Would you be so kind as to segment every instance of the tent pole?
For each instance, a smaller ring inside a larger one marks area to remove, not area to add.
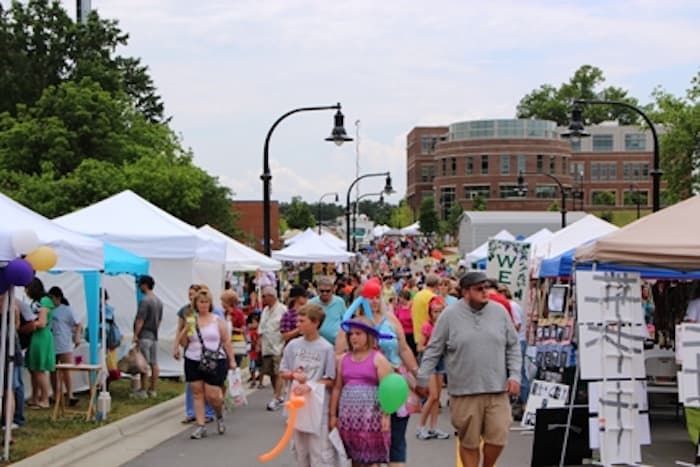
[[[11,399],[8,395],[12,394],[13,388],[13,372],[15,336],[14,332],[10,332],[10,329],[14,329],[14,313],[12,301],[13,287],[10,287],[7,292],[5,312],[2,315],[2,322],[1,339],[2,345],[0,365],[0,381],[4,378],[5,372],[5,365],[7,364],[8,368],[6,381],[0,383],[0,399],[5,396],[4,401],[5,421],[4,432],[3,455],[4,460],[9,460],[9,452],[12,424],[11,422],[13,414],[10,414],[12,406]],[[9,353],[9,359],[4,358],[7,350]],[[8,345],[3,345],[7,342]]]

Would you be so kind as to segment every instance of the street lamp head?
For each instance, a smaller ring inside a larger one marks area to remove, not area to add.
[[[388,195],[395,193],[394,192],[394,191],[390,174],[387,174],[385,182],[385,186],[382,192]]]
[[[334,142],[337,146],[341,146],[345,142],[350,142],[354,139],[348,136],[344,127],[344,116],[339,108],[336,113],[334,117],[334,126],[332,130],[331,135],[325,139],[325,141]]]
[[[590,136],[590,133],[586,132],[584,126],[582,116],[582,106],[576,102],[572,108],[570,122],[568,129],[568,131],[564,132],[560,135],[563,138],[567,138],[575,143],[580,142],[581,138]]]
[[[382,194],[384,193],[380,194],[379,201],[378,201],[380,205],[383,205],[384,201],[384,194]]]
[[[339,201],[339,196],[337,192],[335,192],[335,202],[338,203]]]

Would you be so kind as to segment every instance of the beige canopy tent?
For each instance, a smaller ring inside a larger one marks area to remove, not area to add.
[[[574,259],[578,262],[595,262],[660,267],[684,271],[700,270],[700,194],[642,218],[618,230],[600,238],[595,243],[577,248]]]

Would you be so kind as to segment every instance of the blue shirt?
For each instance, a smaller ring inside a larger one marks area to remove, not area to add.
[[[334,294],[331,302],[327,304],[322,302],[319,297],[314,297],[310,302],[321,306],[325,312],[325,318],[322,325],[319,330],[320,335],[334,346],[336,337],[338,333],[343,316],[345,314],[346,308],[344,300],[340,297]]]
[[[61,354],[73,351],[73,335],[74,329],[77,324],[72,310],[69,306],[61,304],[53,310],[51,318],[51,328],[54,338],[55,354]]]

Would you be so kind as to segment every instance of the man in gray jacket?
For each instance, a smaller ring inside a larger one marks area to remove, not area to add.
[[[478,467],[480,459],[480,443],[483,438],[484,467],[493,467],[507,441],[511,421],[511,411],[509,395],[516,396],[520,393],[521,355],[518,336],[508,313],[502,305],[488,299],[488,277],[483,272],[469,272],[460,278],[460,288],[463,299],[447,307],[438,319],[429,343],[424,353],[418,373],[416,393],[427,396],[428,378],[444,355],[447,374],[451,419],[460,439],[460,456],[464,467]]]

